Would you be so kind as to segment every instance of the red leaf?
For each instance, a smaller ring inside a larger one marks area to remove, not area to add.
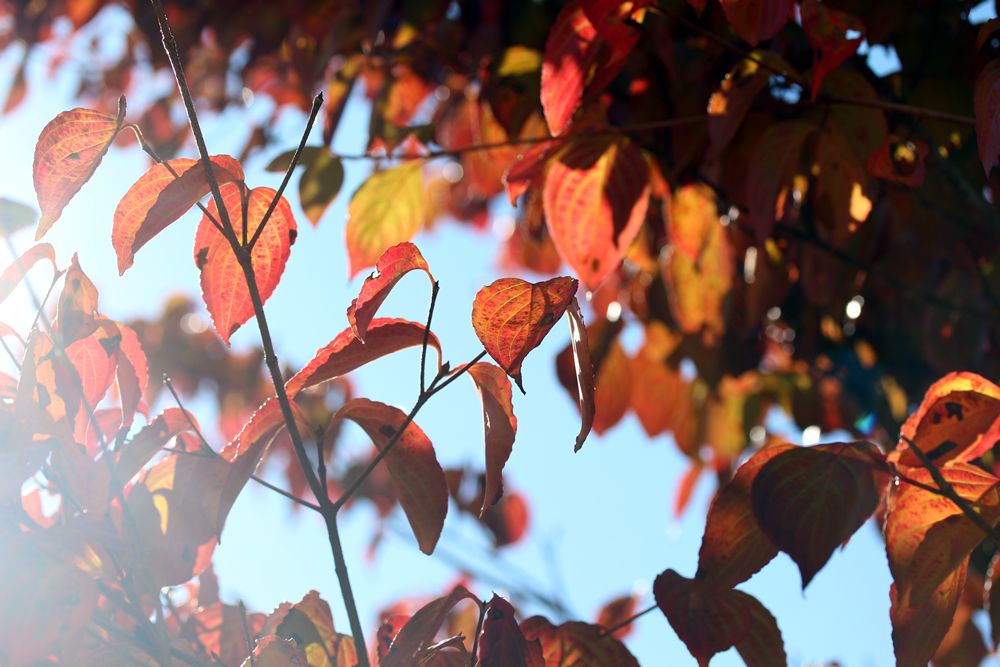
[[[47,243],[41,243],[26,251],[0,274],[0,303],[7,299],[30,269],[41,259],[47,259],[52,263],[54,271],[58,271],[55,262],[55,255],[53,247]]]
[[[717,152],[721,152],[737,133],[754,100],[768,84],[773,74],[773,70],[788,72],[791,79],[797,77],[794,68],[778,55],[770,51],[757,50],[752,53],[752,58],[746,58],[738,62],[723,80],[718,91],[713,94],[708,103],[708,128],[713,148]],[[768,67],[761,66],[761,62],[765,63]]]
[[[367,331],[366,342],[362,343],[350,328],[346,329],[325,347],[318,350],[314,358],[285,384],[290,399],[296,396],[301,390],[346,374],[372,361],[402,349],[422,345],[425,329],[423,325],[399,319],[378,318],[371,321]],[[428,346],[437,350],[440,366],[440,344],[434,333],[428,335]]]
[[[621,642],[613,636],[604,635],[602,627],[578,621],[568,621],[556,627],[542,616],[532,616],[521,623],[521,628],[529,641],[537,640],[541,643],[544,667],[567,667],[574,665],[629,667],[638,667],[638,662]]]
[[[550,141],[545,141],[536,144],[526,151],[518,153],[513,161],[504,172],[502,180],[510,202],[512,206],[516,206],[518,198],[527,191],[532,184],[537,179],[548,152],[558,142]]]
[[[470,367],[467,372],[475,385],[483,407],[486,456],[486,477],[484,499],[480,515],[480,519],[486,509],[496,503],[502,495],[502,470],[511,453],[515,438],[517,426],[517,420],[513,413],[511,384],[505,373],[500,369],[492,364],[481,362]]]
[[[434,638],[448,614],[460,600],[469,599],[481,604],[479,600],[462,585],[455,587],[449,595],[439,598],[424,606],[414,614],[394,638],[388,654],[381,663],[381,667],[409,667],[418,652],[433,643]]]
[[[928,458],[938,466],[951,462],[966,462],[981,456],[1000,439],[1000,387],[976,374],[963,372],[949,374],[934,383],[927,391],[919,407],[906,421],[900,430],[901,438],[896,450],[888,455],[888,460],[903,466],[922,466],[920,459],[909,450],[910,446],[904,439],[908,439],[927,454]]]
[[[86,432],[90,419],[90,413],[101,401],[114,380],[116,368],[115,355],[121,339],[116,328],[112,326],[109,330],[100,327],[94,333],[71,344],[65,350],[66,358],[75,370],[82,389],[82,402],[75,386],[72,392],[78,405],[77,411],[70,416],[77,442],[85,442]]]
[[[925,159],[930,150],[927,144],[920,140],[902,142],[898,136],[889,134],[882,145],[871,154],[867,161],[867,169],[874,176],[906,185],[910,187],[917,187],[924,182],[926,171]]]
[[[884,458],[878,448],[867,442],[860,441],[849,443],[837,443],[790,449],[779,453],[762,467],[753,481],[751,491],[754,516],[763,531],[779,549],[789,554],[799,567],[804,588],[829,559],[835,550],[863,525],[876,509],[888,485],[889,475]]]
[[[364,342],[366,333],[371,322],[378,309],[401,278],[412,270],[424,270],[433,284],[434,280],[426,262],[415,245],[408,242],[404,242],[385,251],[378,259],[375,272],[365,280],[358,298],[353,300],[347,311],[347,316],[355,336]]]
[[[484,512],[480,520],[492,534],[495,546],[500,547],[517,543],[526,535],[530,520],[528,504],[522,495],[508,490],[498,502]]]
[[[773,616],[752,596],[737,590],[704,589],[698,581],[686,579],[669,568],[655,579],[653,590],[657,605],[666,616],[671,626],[701,666],[705,667],[714,655],[735,646],[750,667],[778,665],[786,664],[782,640]]]
[[[546,223],[560,255],[576,272],[588,290],[595,290],[615,271],[644,222],[649,198],[648,165],[641,151],[626,138],[604,135],[577,139],[571,142],[552,159],[544,185],[543,198]]]
[[[700,550],[698,570],[695,580],[719,589],[730,589],[748,579],[777,555],[778,550],[763,532],[754,517],[751,492],[752,485],[761,467],[779,454],[794,447],[789,444],[780,444],[762,450],[753,455],[718,492],[709,510]]]
[[[122,405],[122,417],[121,428],[129,428],[132,424],[148,382],[148,369],[146,357],[142,349],[137,336],[133,330],[123,324],[115,323],[122,337],[116,352],[117,371],[116,375],[120,400]]]
[[[803,0],[801,4],[802,27],[814,49],[814,61],[811,100],[815,101],[821,89],[824,78],[854,54],[865,39],[866,31],[864,24],[857,18],[847,13],[830,9],[818,0]],[[856,37],[848,38],[847,33],[852,31],[859,33]]]
[[[906,607],[916,607],[922,605],[984,538],[983,532],[949,499],[908,483],[907,479],[936,488],[929,471],[922,468],[912,468],[901,479],[893,506],[887,517],[884,530],[886,549],[899,600]],[[1000,518],[1000,479],[970,464],[957,464],[939,470],[959,496],[968,501],[990,525],[995,525]]]
[[[722,7],[729,21],[737,35],[751,46],[756,46],[759,42],[764,41],[778,34],[790,17],[794,4],[794,0],[761,0],[753,2],[746,0],[721,0]]]
[[[472,323],[477,335],[490,355],[508,375],[514,379],[520,389],[524,392],[521,380],[521,364],[529,352],[537,347],[566,309],[577,290],[578,283],[574,278],[561,277],[534,284],[515,278],[502,278],[479,291],[473,304]]]
[[[582,420],[581,429],[576,439],[574,451],[579,451],[593,426],[596,413],[596,388],[587,329],[575,295],[567,308],[571,338],[571,345],[577,384],[578,407],[580,411]]]
[[[254,308],[243,270],[229,242],[208,217],[203,215],[195,238],[194,259],[201,273],[202,296],[218,333],[227,347],[234,332],[254,315]],[[274,210],[251,252],[257,287],[263,304],[278,285],[297,233],[297,227],[288,203],[283,197]],[[277,192],[270,188],[257,188],[246,193],[241,183],[221,185],[220,190],[237,238],[243,238],[244,230],[241,198],[247,197],[246,213],[248,220],[246,238],[252,238]],[[214,200],[208,206],[209,214],[220,220]]]
[[[644,7],[652,0],[641,0],[636,2],[622,3],[618,0],[583,0],[582,4],[584,12],[593,27],[610,48],[610,54],[602,60],[602,67],[613,65],[624,59],[638,43],[641,33],[635,22],[642,17]]]
[[[130,439],[117,453],[117,475],[124,485],[175,436],[183,432],[193,432],[192,421],[197,427],[197,422],[193,416],[178,408],[168,408]]]
[[[133,263],[135,253],[160,232],[183,215],[210,191],[206,173],[200,160],[177,158],[152,167],[131,186],[116,208],[112,233],[112,242],[117,254],[119,271],[122,275]],[[211,158],[216,179],[220,184],[243,181],[244,175],[240,164],[230,156],[218,155]],[[241,216],[236,216],[232,221],[235,228]]]
[[[630,619],[635,615],[638,598],[634,595],[626,595],[615,598],[604,605],[598,612],[596,624],[606,629],[614,627],[625,621]],[[610,633],[613,638],[621,640],[633,631],[633,624],[629,623]]]
[[[761,243],[771,235],[777,221],[783,218],[786,204],[793,200],[795,187],[793,179],[799,172],[800,153],[806,140],[817,128],[810,123],[799,119],[775,123],[764,133],[754,150],[747,173],[746,191],[749,196],[750,223]]]
[[[62,113],[46,125],[39,137],[35,148],[33,165],[33,180],[41,213],[35,237],[36,241],[41,238],[61,215],[63,209],[93,174],[122,126],[125,115],[125,100],[123,96],[119,101],[118,117],[87,109],[76,109]]]
[[[574,0],[561,9],[547,39],[543,57],[541,80],[541,101],[548,126],[553,136],[560,136],[569,127],[573,114],[580,105],[590,72],[597,60],[601,48],[597,32],[585,14],[580,0]]]
[[[900,667],[925,667],[932,657],[951,626],[965,581],[969,561],[968,557],[938,587],[930,597],[917,607],[912,607],[900,604],[896,586],[892,584],[890,588],[892,635],[896,664]]]
[[[77,341],[92,335],[99,328],[96,321],[98,301],[98,293],[95,286],[83,272],[78,261],[77,254],[74,253],[66,273],[63,290],[57,303],[57,323],[60,337],[63,345],[68,346]]]
[[[487,609],[479,645],[479,658],[481,667],[544,667],[541,645],[537,639],[530,643],[516,621],[514,609],[510,603],[494,593]]]
[[[1000,105],[1000,59],[996,59],[987,63],[977,78],[974,94],[974,107],[976,119],[976,133],[980,156],[984,169],[988,176],[1000,153]]]
[[[194,625],[197,630],[197,639],[207,654],[215,653],[228,665],[239,665],[248,657],[246,637],[238,607],[217,602],[205,606],[199,596],[198,603],[204,607],[193,615]],[[265,619],[265,614],[248,614],[248,625],[252,637],[260,633]]]
[[[440,535],[448,505],[448,489],[443,470],[438,462],[431,442],[417,425],[410,422],[384,460],[401,506],[406,514],[422,552],[428,554],[432,553]],[[353,421],[362,427],[380,451],[406,422],[406,415],[399,409],[358,397],[344,404],[333,417],[332,424],[344,419]]]

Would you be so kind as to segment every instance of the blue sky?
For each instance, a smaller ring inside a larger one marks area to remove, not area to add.
[[[501,553],[509,567],[497,565],[477,524],[453,511],[446,522],[440,549],[499,573],[501,580],[514,581],[527,573],[539,589],[560,595],[577,618],[592,620],[601,603],[632,590],[647,590],[654,577],[668,567],[692,577],[714,482],[704,477],[685,516],[679,522],[670,515],[674,486],[687,464],[667,436],[649,439],[631,414],[603,438],[592,435],[579,453],[572,453],[579,414],[555,378],[553,357],[568,341],[568,327],[561,322],[524,363],[525,396],[513,395],[519,435],[505,471],[511,487],[527,495],[531,509],[530,539]],[[879,533],[870,522],[832,559],[803,594],[796,566],[783,553],[740,588],[758,597],[778,619],[791,666],[836,660],[852,667],[887,667],[893,663],[888,614],[890,577]],[[119,278],[110,241],[112,214],[120,197],[149,164],[139,149],[115,149],[44,239],[55,246],[61,267],[78,251],[81,264],[100,290],[102,311],[117,319],[156,316],[169,294],[185,293],[200,303],[197,272],[190,254],[197,218],[189,213],[137,253],[134,267]],[[242,598],[253,611],[268,611],[284,599],[296,601],[314,587],[331,603],[339,630],[348,631],[323,524],[307,512],[292,513],[288,502],[253,484],[240,496],[230,515],[214,560],[225,602]],[[367,161],[349,161],[343,190],[314,231],[298,209],[294,178],[289,189],[300,232],[284,276],[265,308],[280,359],[300,366],[347,325],[344,312],[364,277],[349,282],[343,238],[347,199],[371,169]],[[378,522],[373,508],[362,502],[341,518],[351,579],[369,638],[379,609],[404,596],[438,596],[456,575],[442,558],[420,554],[399,510],[373,561],[363,557]],[[495,266],[496,240],[491,233],[445,224],[414,239],[442,284],[433,326],[453,367],[482,350],[468,319],[476,291],[500,276]],[[50,78],[44,50],[30,60],[28,98],[14,113],[1,119],[0,195],[35,205],[30,171],[34,141],[44,124],[59,112],[74,107],[75,74],[71,66]],[[463,378],[426,405],[416,421],[430,437],[444,466],[483,466],[481,409],[471,382]],[[418,351],[409,350],[360,370],[354,378],[362,395],[408,410],[416,395]],[[661,614],[654,612],[641,619],[627,643],[642,665],[696,665]],[[267,100],[256,100],[250,108],[202,118],[212,152],[239,154],[248,132],[243,115],[268,116]],[[283,114],[276,129],[280,141],[245,164],[249,185],[277,187],[281,177],[261,171],[271,158],[296,144],[305,119],[297,111]],[[406,277],[379,313],[423,322],[430,287],[421,276]],[[349,155],[364,151],[368,107],[357,93],[349,104],[334,143],[335,150]],[[29,308],[25,298],[13,297],[0,306],[0,321],[25,327]],[[371,447],[360,430],[348,430],[341,452],[348,457]],[[202,396],[188,404],[203,425],[213,423],[211,396]],[[11,78],[16,60],[8,50],[0,59],[0,100]],[[250,323],[233,336],[234,348],[256,344],[256,327]],[[718,667],[743,664],[732,650],[712,661]],[[891,53],[875,48],[870,55],[883,69],[891,66]],[[21,251],[32,245],[33,229],[13,239]],[[37,287],[45,286],[49,275],[41,268],[32,277]],[[475,592],[489,598],[491,586],[476,585]],[[282,483],[274,471],[263,471],[272,482]],[[776,416],[776,428],[790,428]],[[540,611],[525,604],[524,614]],[[181,154],[194,156],[190,145]]]

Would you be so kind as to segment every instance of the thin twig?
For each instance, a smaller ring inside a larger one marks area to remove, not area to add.
[[[312,108],[299,144],[294,153],[282,181],[249,243],[244,239],[244,244],[251,252],[257,242],[281,198],[293,172],[297,166],[318,113],[322,105],[323,99],[322,93],[318,93],[314,98]]]
[[[242,600],[238,600],[238,608],[242,621],[249,655],[250,667],[255,667],[255,659],[253,653],[253,641],[250,634],[245,605]]]
[[[173,387],[170,377],[165,373],[163,376],[163,381],[178,406],[184,414],[189,424],[200,440],[204,448],[214,452],[191,415],[184,407],[179,396]]]
[[[263,479],[255,475],[251,475],[250,479],[300,505],[317,512],[322,512],[322,510],[319,506],[309,502],[294,495],[269,483]]]
[[[608,628],[606,628],[600,632],[600,636],[610,636],[618,630],[629,625],[636,620],[646,614],[649,613],[658,608],[658,607],[655,603],[648,608]]]
[[[487,601],[477,601],[479,604],[480,612],[471,652],[469,667],[475,667],[477,659],[476,656],[478,645],[479,637],[481,633],[488,605]]]
[[[432,290],[422,343],[420,363],[420,393],[422,394],[426,391],[425,382],[425,376],[426,354],[429,340],[431,323],[438,293],[440,285],[435,279],[432,283]]]
[[[978,527],[982,530],[985,534],[996,546],[1000,548],[1000,533],[976,511],[972,507],[967,501],[957,494],[951,484],[947,482],[937,467],[926,454],[909,439],[901,434],[900,436],[907,444],[928,471],[944,496],[950,500]]]

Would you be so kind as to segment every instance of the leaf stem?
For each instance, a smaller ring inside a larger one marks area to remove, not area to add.
[[[432,290],[425,327],[421,351],[420,366],[420,391],[421,395],[425,393],[426,389],[425,384],[425,374],[426,356],[430,333],[430,328],[440,284],[435,279],[432,284]]]
[[[255,475],[251,475],[250,479],[300,505],[317,512],[322,512],[321,508],[317,505],[316,505],[298,497],[293,494],[273,485],[261,478]]]
[[[959,496],[952,486],[943,476],[940,471],[927,455],[908,438],[901,434],[900,436],[907,444],[928,471],[944,496],[950,500],[978,527],[982,530],[985,534],[996,546],[1000,548],[1000,533],[983,518],[966,500]]]
[[[251,252],[254,247],[282,196],[292,174],[297,166],[323,101],[323,93],[318,93],[314,98],[311,110],[301,140],[292,157],[290,164],[276,193],[263,216],[249,243],[243,243]]]
[[[480,613],[474,637],[470,659],[469,667],[475,667],[476,663],[476,653],[477,653],[479,637],[481,633],[488,605],[487,601],[476,601],[479,602]]]
[[[600,636],[611,636],[618,630],[629,625],[636,620],[648,613],[649,613],[658,608],[658,607],[654,602],[654,604],[640,612],[608,628],[605,628],[600,634]]]

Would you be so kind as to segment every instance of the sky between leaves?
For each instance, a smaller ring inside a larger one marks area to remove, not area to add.
[[[524,366],[528,397],[513,397],[522,437],[507,468],[517,489],[528,492],[532,505],[534,543],[514,549],[511,558],[543,583],[550,579],[538,544],[551,540],[571,607],[583,620],[591,620],[598,605],[668,567],[692,577],[709,490],[702,487],[685,519],[664,532],[671,499],[659,490],[672,487],[682,472],[680,457],[662,442],[650,443],[632,418],[573,457],[568,450],[579,416],[556,382],[550,361],[568,339],[563,322]],[[888,597],[874,610],[858,610],[853,601],[889,587],[878,535],[866,528],[823,570],[802,600],[795,568],[783,555],[745,586],[778,617],[791,664],[837,658],[845,664],[892,664],[887,615]],[[110,239],[111,212],[127,186],[146,169],[146,157],[136,150],[114,153],[48,236],[64,265],[73,250],[80,250],[81,263],[101,292],[104,309],[112,317],[155,316],[166,293],[179,290],[196,297],[198,275],[190,259],[190,239],[198,218],[192,214],[157,238],[124,279],[119,279]],[[297,600],[310,588],[318,588],[333,604],[338,627],[347,628],[322,533],[312,518],[290,517],[287,504],[256,488],[242,495],[233,510],[216,560],[226,602],[242,595],[253,609],[268,610],[282,599]],[[343,310],[360,288],[363,274],[349,284],[342,240],[346,196],[331,206],[318,230],[305,229],[268,311],[281,357],[301,364],[345,326]],[[481,237],[452,228],[416,240],[443,287],[434,326],[456,365],[479,351],[467,317],[475,290],[498,277]],[[379,607],[421,582],[428,596],[438,595],[452,576],[441,563],[418,554],[412,539],[389,536],[373,564],[361,558],[371,535],[371,512],[360,507],[348,515],[344,533],[355,588],[365,591],[360,612],[370,620]],[[30,154],[41,123],[70,106],[71,80],[65,75],[53,85],[66,97],[33,94],[16,113],[0,122],[0,140],[10,155],[1,168],[0,194],[30,202]],[[471,461],[469,442],[481,439],[480,407],[470,382],[460,382],[417,420],[434,442],[443,463]],[[412,401],[417,355],[416,351],[397,360],[380,362],[359,374],[359,386],[367,396],[404,407]],[[665,653],[683,664],[691,659],[660,616],[649,615],[628,643],[640,662],[656,664]],[[409,276],[380,311],[422,321],[428,288],[424,280]],[[205,123],[214,153],[234,152],[243,139],[231,118],[208,118]],[[334,146],[345,153],[358,152],[364,114],[355,95]],[[248,161],[247,172],[253,186],[276,186],[278,178],[260,173],[271,154]],[[286,113],[277,129],[289,147],[295,142],[302,117]],[[352,192],[368,171],[365,163],[350,163],[343,192]],[[204,423],[212,423],[208,399],[189,405]],[[234,346],[247,345],[256,339],[252,326],[233,335]],[[461,520],[447,524],[442,546],[449,547],[448,532],[462,529]],[[732,651],[712,664],[741,664]],[[364,437],[356,430],[347,440],[364,447]],[[15,237],[20,250],[29,246],[29,235]],[[299,223],[307,218],[293,204]],[[42,82],[32,90],[50,90]]]

